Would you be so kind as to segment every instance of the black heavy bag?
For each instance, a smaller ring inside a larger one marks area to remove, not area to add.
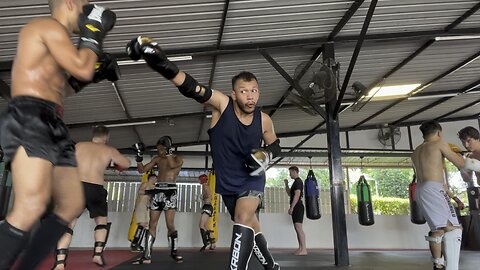
[[[357,206],[359,222],[360,224],[365,226],[369,226],[374,224],[374,215],[372,202],[370,188],[364,176],[362,175],[359,180],[357,184],[357,194],[358,206]]]
[[[412,223],[421,225],[426,223],[426,221],[423,215],[423,214],[418,206],[416,199],[416,187],[417,183],[416,181],[416,177],[414,174],[412,182],[409,185],[408,190],[409,188],[409,193],[410,213],[411,221]]]
[[[304,192],[305,198],[306,214],[307,218],[314,220],[320,218],[321,214],[319,200],[320,195],[319,190],[318,183],[315,177],[313,170],[309,170],[307,177],[304,184]]]

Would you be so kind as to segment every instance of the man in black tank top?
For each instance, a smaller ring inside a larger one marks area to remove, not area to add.
[[[150,38],[141,36],[130,41],[127,45],[127,53],[134,61],[143,57],[149,66],[174,84],[184,96],[191,98],[200,103],[208,104],[212,109],[212,116],[211,127],[209,131],[212,156],[216,172],[216,192],[222,195],[223,200],[235,224],[233,228],[229,269],[247,270],[252,251],[265,269],[280,269],[279,265],[275,262],[267,247],[267,242],[260,230],[260,226],[256,213],[262,201],[265,184],[265,177],[264,173],[270,160],[278,155],[281,151],[278,139],[274,131],[271,118],[260,110],[256,105],[259,98],[259,90],[257,78],[251,72],[243,72],[232,78],[232,89],[231,96],[227,96],[219,91],[215,91],[204,85],[199,84],[192,76],[179,70],[177,66],[168,59],[157,43]],[[262,148],[262,140],[266,146]]]
[[[297,166],[293,166],[289,168],[289,175],[294,181],[289,189],[287,179],[284,180],[285,186],[286,191],[290,198],[290,204],[288,214],[292,216],[292,221],[297,235],[297,239],[299,244],[299,248],[294,252],[294,255],[302,256],[307,255],[307,251],[305,241],[305,234],[303,230],[303,223],[304,213],[305,209],[302,201],[303,193],[303,184],[302,180],[299,176],[299,170]]]

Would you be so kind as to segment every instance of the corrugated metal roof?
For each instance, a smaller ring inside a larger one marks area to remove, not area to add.
[[[254,71],[259,80],[261,95],[258,105],[270,108],[278,102],[290,85],[264,58],[255,48],[267,46],[266,50],[290,76],[294,76],[295,68],[302,62],[310,59],[320,44],[332,31],[354,1],[330,0],[230,0],[220,46],[216,49],[226,1],[204,0],[106,0],[92,2],[107,6],[117,13],[117,24],[105,41],[105,50],[122,57],[126,42],[140,34],[149,35],[155,38],[167,52],[193,56],[193,60],[176,63],[203,84],[208,84],[214,65],[213,88],[229,94],[231,90],[231,77],[242,70]],[[439,32],[479,2],[472,0],[383,0],[378,3],[367,34],[385,34],[384,39],[365,40],[349,84],[359,81],[367,86],[384,75],[423,45],[432,35],[422,36],[420,32],[411,37],[391,38],[387,35],[403,34],[415,31],[435,31]],[[159,120],[155,125],[136,126],[142,140],[151,145],[163,134],[171,135],[176,142],[189,143],[208,140],[209,119],[204,119],[204,107],[192,100],[185,98],[166,80],[145,65],[121,65],[122,79],[116,83],[132,119],[150,118]],[[388,79],[384,84],[424,83],[444,72],[480,50],[477,40],[437,41]],[[126,120],[127,117],[111,84],[104,82],[88,87],[77,96],[67,98],[65,105],[65,120],[67,124],[87,123],[87,127],[72,128],[72,135],[77,139],[90,139],[90,124],[112,120]],[[32,18],[49,15],[47,1],[41,0],[0,1],[0,79],[10,84],[9,64],[15,53],[19,28]],[[342,83],[355,46],[354,36],[359,35],[370,1],[366,0],[338,35],[340,40],[335,45],[336,60],[340,63],[340,82]],[[295,107],[287,106],[278,110],[273,116],[276,133],[307,131],[322,122],[322,118],[308,114]],[[428,94],[438,91],[459,89],[479,79],[480,61],[476,60],[460,70],[436,82],[423,91]],[[436,97],[404,101],[364,125],[390,123],[435,101]],[[351,127],[389,105],[392,101],[369,102],[363,109],[355,113],[349,109],[340,115],[340,127]],[[415,116],[407,121],[430,119],[465,105],[478,98],[478,94],[469,94],[452,99],[435,108]],[[129,147],[137,138],[132,127],[112,128],[112,144],[118,147]],[[476,28],[479,24],[479,11],[455,28]],[[469,116],[480,112],[479,105],[456,113],[451,116]],[[346,99],[354,98],[352,90],[348,86]],[[0,110],[6,108],[6,102],[0,99]]]

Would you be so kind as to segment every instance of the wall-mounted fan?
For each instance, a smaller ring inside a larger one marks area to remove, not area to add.
[[[401,132],[399,127],[397,127],[385,125],[385,126],[380,127],[377,136],[377,138],[382,145],[386,146],[390,146],[395,145],[400,141],[401,137]]]

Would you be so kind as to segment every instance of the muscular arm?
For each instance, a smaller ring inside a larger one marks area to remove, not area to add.
[[[229,101],[228,97],[224,94],[222,92],[213,90],[213,92],[211,98],[207,101],[204,103],[210,105],[213,109],[221,113],[222,113],[227,106]],[[178,87],[178,86],[182,85],[185,79],[185,73],[181,70],[171,81],[174,85]],[[197,86],[197,91],[200,91],[200,87]]]
[[[173,155],[167,155],[167,161],[170,168],[173,169],[180,167],[183,165],[183,158],[181,156]]]
[[[285,190],[288,196],[290,196],[290,192],[288,184],[288,180],[286,179],[284,180],[285,186]]]
[[[154,157],[150,162],[145,165],[143,165],[143,163],[138,162],[137,165],[137,171],[140,173],[144,173],[152,169],[156,164],[159,157],[157,156],[158,157]]]
[[[116,149],[112,147],[111,148],[111,158],[114,163],[115,164],[120,167],[120,168],[125,169],[130,167],[130,160],[123,155]]]
[[[268,115],[262,112],[262,123],[263,139],[266,145],[267,144],[268,145],[273,143],[274,142],[278,139],[275,133],[272,120],[271,119]]]
[[[74,47],[65,28],[52,19],[40,21],[34,27],[42,27],[42,39],[45,45],[57,63],[72,76],[82,81],[91,81],[93,77],[94,73],[95,64],[97,60],[97,55],[92,50],[84,48],[80,50]],[[29,32],[36,29],[32,27],[34,29],[26,28],[24,34],[29,34]]]
[[[454,152],[446,142],[440,142],[440,146],[439,148],[443,156],[452,163],[458,168],[462,169],[465,165],[465,162],[462,156],[458,155],[458,153]]]

